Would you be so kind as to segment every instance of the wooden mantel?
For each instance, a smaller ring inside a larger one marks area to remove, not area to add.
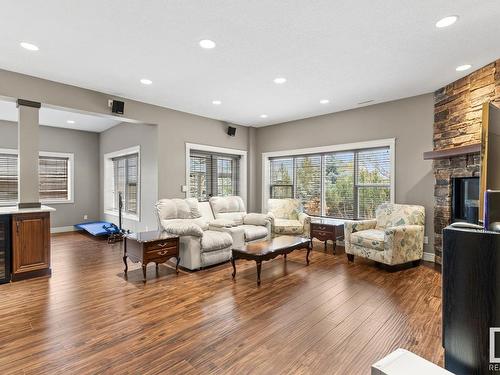
[[[442,159],[469,154],[476,153],[480,152],[481,148],[481,143],[476,143],[474,144],[440,150],[424,152],[423,156],[424,160],[429,160]]]

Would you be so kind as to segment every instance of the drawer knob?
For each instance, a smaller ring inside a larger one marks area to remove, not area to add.
[[[160,243],[156,246],[160,247],[164,247],[168,244],[166,242],[164,243]]]
[[[164,255],[168,253],[168,250],[162,250],[164,251],[160,251],[159,250],[158,255]]]

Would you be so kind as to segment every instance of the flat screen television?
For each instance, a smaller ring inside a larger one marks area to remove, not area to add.
[[[487,103],[483,105],[483,113],[481,145],[481,163],[480,186],[480,209],[479,216],[484,220],[487,214],[485,204],[485,193],[487,190],[500,191],[500,108],[491,103]],[[500,218],[490,218],[490,220],[500,221]],[[492,204],[495,200],[490,198],[489,203]],[[492,208],[490,206],[490,215]]]

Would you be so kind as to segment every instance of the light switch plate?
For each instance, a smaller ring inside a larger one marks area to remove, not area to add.
[[[424,236],[424,244],[428,244],[428,236]]]
[[[186,193],[187,191],[187,185],[181,185],[181,192]]]

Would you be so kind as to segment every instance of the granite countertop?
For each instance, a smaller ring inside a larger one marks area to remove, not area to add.
[[[21,209],[16,206],[10,206],[0,207],[0,215],[9,214],[33,213],[42,212],[49,212],[56,211],[56,209],[48,206],[42,205],[41,207],[37,208],[23,208]]]

